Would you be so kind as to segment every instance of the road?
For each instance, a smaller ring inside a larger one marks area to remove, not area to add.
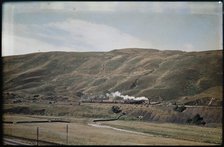
[[[105,125],[97,124],[98,123],[92,124],[94,123],[90,123],[87,125],[99,128],[106,128],[113,129],[113,130],[125,132],[135,134],[147,136],[153,137],[154,135],[146,133],[134,131],[127,130],[125,129],[121,129],[109,126]],[[159,136],[161,135],[156,135]]]

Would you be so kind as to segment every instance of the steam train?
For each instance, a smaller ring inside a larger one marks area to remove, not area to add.
[[[130,99],[124,100],[95,100],[91,99],[93,100],[82,100],[79,102],[84,103],[113,103],[128,104],[141,104],[146,103],[146,100],[134,100]]]

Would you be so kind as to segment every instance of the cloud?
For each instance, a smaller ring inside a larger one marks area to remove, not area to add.
[[[121,31],[113,27],[102,24],[93,23],[86,21],[74,19],[70,19],[61,23],[52,23],[48,25],[50,25],[66,31],[71,33],[71,38],[77,43],[87,44],[91,47],[93,47],[92,51],[93,50],[109,50],[117,48],[136,47],[147,47],[147,48],[151,47],[151,43],[144,41],[141,40],[135,37]]]
[[[86,21],[73,19],[69,19],[63,22],[58,22],[39,25],[32,24],[28,25],[24,24],[13,25],[14,32],[5,26],[11,26],[5,24],[3,31],[3,56],[10,54],[22,54],[41,51],[106,51],[123,48],[134,47],[151,48],[151,43],[147,41],[143,41],[129,34],[123,32],[113,27],[101,24],[93,23]]]
[[[37,52],[57,51],[73,51],[72,49],[65,46],[66,47],[60,47],[53,44],[50,44],[46,42],[41,41],[36,39],[24,37],[13,35],[14,36],[8,35],[4,35],[3,39],[2,50],[2,56],[17,55],[32,53]]]
[[[196,17],[192,14],[218,14],[222,15],[222,7],[221,3],[203,2],[194,3],[196,2],[61,2],[34,2],[30,3],[4,3],[3,8],[3,28],[2,32],[3,36],[3,51],[5,55],[14,53],[17,54],[24,53],[26,49],[29,54],[32,51],[38,51],[39,49],[32,49],[37,47],[42,51],[51,51],[55,50],[72,51],[108,51],[113,49],[133,47],[144,48],[173,49],[181,48],[182,49],[190,50],[202,48],[207,49],[205,43],[203,41],[201,47],[198,45],[201,40],[190,43],[185,43],[184,36],[182,38],[178,38],[180,41],[179,45],[174,42],[172,38],[176,38],[175,35],[167,37],[167,35],[160,35],[163,29],[168,34],[172,32],[178,32],[178,27],[174,27],[181,21],[175,16],[183,16],[181,15],[175,15],[169,18],[169,13],[183,14],[181,13],[191,14],[186,17]],[[129,26],[127,25],[127,29],[122,27],[124,27],[125,21],[121,21],[117,20],[112,23],[108,23],[106,18],[104,18],[105,14],[111,14],[108,16],[116,16],[121,14],[122,18],[135,20],[146,25],[146,27],[135,22]],[[160,13],[164,15],[154,15],[154,17],[166,16],[173,22],[172,31],[169,30],[169,23],[164,28],[161,20],[157,19],[153,22],[149,18],[153,16],[147,17],[144,16],[155,13]],[[208,22],[211,16],[198,19],[206,20],[207,22],[202,25],[209,28],[205,30],[214,30],[214,26],[208,26]],[[215,39],[216,35],[213,35],[214,40],[210,40],[213,42],[216,40],[221,49],[222,43],[222,33],[220,33],[218,39]],[[134,17],[139,16],[138,12],[146,13],[137,19],[136,19],[130,15],[132,13],[126,13],[122,14],[121,12],[132,12],[138,14]],[[213,15],[212,17],[219,23],[217,26],[221,29],[222,19]],[[187,23],[191,21],[196,27],[198,22],[186,19]],[[132,26],[140,30],[131,30]],[[190,24],[189,29],[194,30],[194,28]],[[204,34],[199,31],[203,29],[199,28],[198,34]],[[186,33],[184,29],[179,32]],[[36,45],[34,46],[28,42],[31,42]],[[76,11],[80,11],[80,13],[74,13]],[[208,48],[218,48],[212,46]],[[99,18],[104,21],[98,21]],[[151,39],[153,42],[147,41]],[[105,13],[107,12],[114,12],[112,13]],[[194,36],[188,35],[192,38]],[[83,17],[77,17],[79,15]],[[208,34],[207,36],[213,36]]]

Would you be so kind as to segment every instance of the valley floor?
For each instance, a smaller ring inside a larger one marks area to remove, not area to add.
[[[14,122],[12,123],[3,123],[3,136],[20,137],[36,140],[37,136],[37,127],[39,127],[39,140],[44,141],[51,142],[59,144],[67,144],[67,137],[66,128],[68,124],[68,144],[71,145],[220,145],[222,140],[222,127],[207,127],[188,125],[168,123],[155,123],[139,121],[126,120],[122,120],[107,122],[96,123],[92,122],[93,118],[58,117],[50,116],[30,115],[8,114],[3,114],[3,122]],[[33,121],[48,120],[50,119],[69,119],[70,123],[51,122],[45,123],[15,123],[21,121]]]

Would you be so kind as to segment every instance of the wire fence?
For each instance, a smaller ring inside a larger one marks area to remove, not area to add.
[[[22,140],[26,140],[33,145],[35,145],[52,144],[69,145],[69,125],[65,123],[61,124],[60,125],[56,130],[55,127],[59,126],[57,123],[57,126],[52,126],[55,124],[44,124],[38,125],[36,122],[35,125],[31,124],[10,124],[4,125],[4,136],[14,137],[19,139]]]

